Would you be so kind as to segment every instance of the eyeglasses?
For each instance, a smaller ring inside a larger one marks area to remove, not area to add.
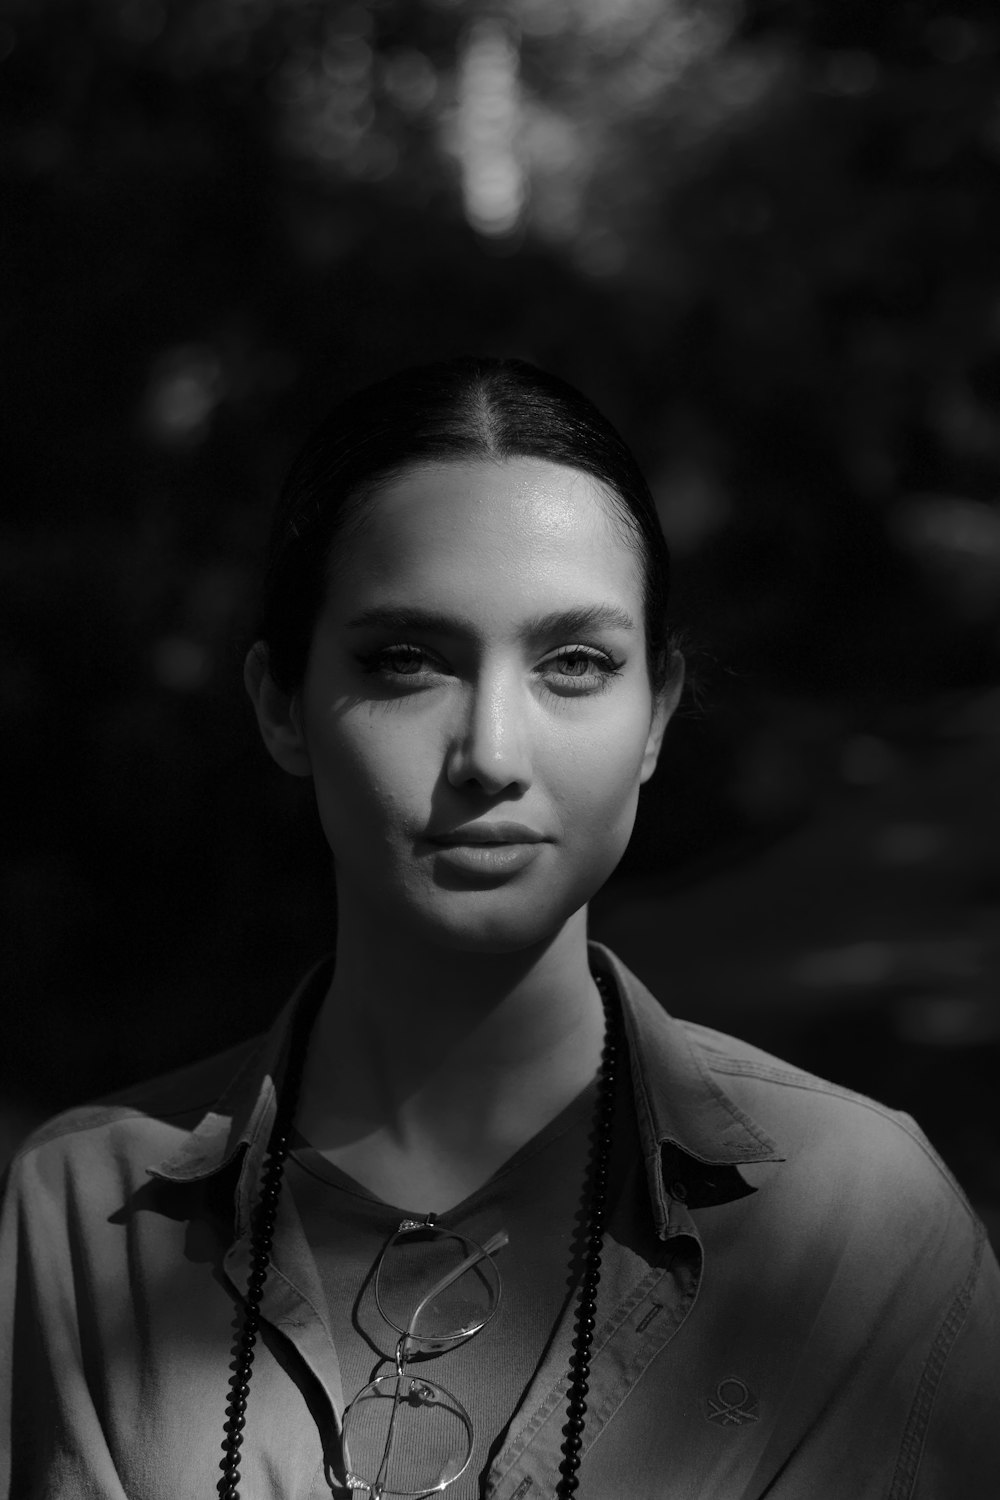
[[[404,1220],[380,1253],[374,1284],[375,1303],[386,1322],[400,1335],[395,1348],[395,1373],[380,1376],[362,1389],[345,1410],[342,1439],[348,1486],[368,1491],[369,1500],[413,1499],[444,1491],[464,1473],[472,1457],[474,1434],[469,1413],[449,1390],[405,1369],[416,1354],[441,1353],[480,1332],[500,1306],[501,1286],[493,1255],[509,1241],[506,1230],[499,1230],[483,1245],[436,1224],[433,1214],[423,1221]]]

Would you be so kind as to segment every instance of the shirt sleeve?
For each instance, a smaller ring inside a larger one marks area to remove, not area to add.
[[[994,1500],[1000,1493],[1000,1270],[981,1224],[968,1277],[946,1313],[916,1394],[900,1452],[889,1500]]]
[[[62,1153],[43,1147],[26,1150],[12,1165],[3,1181],[0,1208],[0,1497],[4,1500],[127,1500],[107,1446],[91,1388],[101,1372],[86,1369],[82,1350],[81,1319],[87,1312],[76,1305],[80,1271],[87,1257],[80,1217],[73,1213],[74,1181]]]

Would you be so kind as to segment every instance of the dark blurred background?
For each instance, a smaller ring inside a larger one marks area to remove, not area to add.
[[[711,0],[8,0],[0,21],[4,475],[0,616],[4,814],[0,1156],[43,1114],[191,1059],[262,1027],[331,934],[325,852],[303,787],[278,773],[261,750],[240,682],[269,507],[284,468],[309,425],[344,391],[406,363],[470,351],[526,356],[580,385],[621,426],[649,474],[676,560],[676,623],[687,630],[693,683],[623,867],[595,905],[593,925],[676,1012],[724,1027],[917,1116],[1000,1238],[1000,932],[1000,425],[1000,14],[994,1]]]

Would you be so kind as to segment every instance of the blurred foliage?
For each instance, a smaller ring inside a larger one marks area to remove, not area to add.
[[[180,1061],[258,1027],[329,928],[325,857],[300,788],[280,779],[257,746],[239,683],[268,508],[283,469],[309,424],[343,391],[405,363],[472,350],[524,355],[580,384],[624,430],[648,471],[677,560],[677,618],[689,631],[698,692],[672,736],[622,877],[676,882],[799,825],[839,789],[869,785],[956,707],[996,682],[1000,640],[1000,284],[1000,17],[993,3],[847,0],[322,0],[7,0],[0,19],[0,175],[6,474],[0,606],[7,840],[0,875],[7,921],[0,980],[21,1019],[7,1030],[5,1087],[54,1105]]]

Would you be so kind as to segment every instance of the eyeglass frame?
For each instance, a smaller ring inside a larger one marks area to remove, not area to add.
[[[469,1451],[460,1469],[445,1481],[429,1488],[395,1491],[382,1486],[380,1479],[390,1459],[397,1413],[403,1398],[401,1391],[405,1365],[420,1348],[410,1350],[408,1346],[428,1345],[441,1346],[457,1345],[482,1331],[499,1310],[502,1298],[502,1280],[492,1256],[510,1241],[507,1230],[499,1229],[482,1246],[469,1236],[448,1229],[437,1222],[437,1215],[432,1213],[422,1220],[404,1219],[383,1246],[376,1266],[374,1288],[376,1305],[384,1321],[400,1335],[395,1348],[395,1372],[378,1376],[359,1391],[345,1409],[342,1424],[342,1440],[348,1488],[367,1490],[370,1500],[419,1500],[419,1497],[442,1492],[462,1477],[472,1459],[474,1430],[471,1418],[463,1405],[447,1387],[429,1380],[424,1383],[428,1389],[442,1392],[455,1407],[468,1432]],[[436,1282],[420,1300],[405,1329],[386,1313],[379,1292],[380,1281],[387,1252],[399,1236],[419,1230],[432,1230],[444,1235],[450,1234],[474,1248],[474,1252]],[[414,1325],[425,1307],[463,1275],[484,1260],[488,1261],[496,1278],[496,1299],[486,1316],[473,1328],[439,1338],[423,1339],[413,1332]],[[397,1381],[389,1427],[376,1479],[371,1482],[365,1480],[351,1468],[346,1434],[350,1413],[365,1394],[391,1379]],[[441,1352],[440,1346],[431,1352]]]

